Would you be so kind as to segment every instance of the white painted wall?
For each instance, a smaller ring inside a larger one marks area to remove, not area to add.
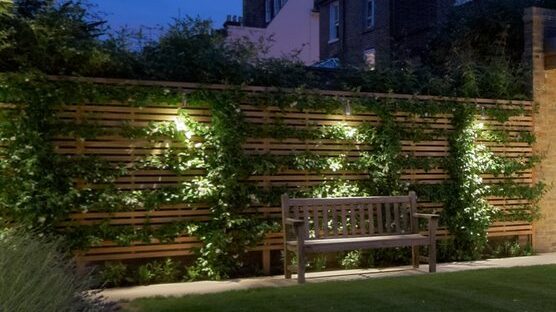
[[[314,0],[289,0],[265,29],[236,26],[228,26],[228,40],[233,41],[244,39],[257,43],[265,41],[269,50],[261,57],[289,57],[294,53],[305,65],[310,65],[320,60],[319,47],[319,13],[313,12]]]

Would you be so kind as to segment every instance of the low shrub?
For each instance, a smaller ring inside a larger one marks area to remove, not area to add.
[[[484,256],[487,258],[499,258],[510,257],[529,256],[533,254],[532,246],[529,244],[522,246],[517,239],[512,240],[493,241],[487,246],[487,249]]]
[[[135,282],[141,285],[147,285],[153,283],[154,279],[155,279],[155,275],[152,269],[151,270],[151,265],[152,264],[148,263],[138,267],[138,268],[135,275]]]
[[[362,251],[358,250],[347,252],[340,261],[340,263],[342,268],[347,270],[360,268],[360,267],[362,260]]]
[[[318,272],[323,271],[326,269],[328,260],[326,256],[327,255],[316,255],[312,260],[310,264],[310,270]]]
[[[99,279],[101,280],[104,287],[118,287],[123,285],[127,280],[128,269],[126,265],[120,262],[114,263],[106,263],[104,267],[99,271]]]
[[[104,287],[116,287],[134,285],[143,285],[165,283],[181,282],[185,280],[184,275],[187,275],[186,269],[182,267],[180,262],[168,258],[164,260],[157,260],[150,262],[144,263],[138,266],[129,266],[120,262],[106,262],[102,268],[98,270],[98,278]]]
[[[110,304],[104,303],[99,299],[94,299],[92,293],[87,292],[92,284],[92,278],[78,275],[72,262],[61,251],[61,241],[23,232],[19,230],[3,230],[0,226],[0,311],[36,312],[49,311],[107,311],[115,309]]]
[[[156,283],[170,283],[182,280],[180,272],[181,273],[179,264],[170,258],[169,258],[163,261],[154,261],[151,265],[151,269],[154,275],[153,282]]]

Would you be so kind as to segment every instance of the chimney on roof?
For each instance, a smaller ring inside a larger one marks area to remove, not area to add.
[[[228,26],[242,26],[242,22],[243,18],[240,16],[233,15],[227,15],[226,21],[224,24],[224,28],[226,28]]]

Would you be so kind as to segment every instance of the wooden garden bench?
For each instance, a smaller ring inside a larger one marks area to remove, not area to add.
[[[292,199],[286,195],[282,195],[282,209],[284,240],[284,270],[286,279],[290,279],[292,274],[290,251],[297,253],[297,277],[299,283],[303,283],[305,279],[306,254],[377,248],[399,247],[412,246],[412,263],[414,268],[418,268],[420,260],[419,251],[419,246],[428,246],[429,254],[428,258],[429,272],[436,272],[436,231],[438,223],[438,215],[416,213],[417,198],[415,192],[410,192],[408,196],[388,196],[349,198],[316,198]],[[420,234],[418,223],[420,218],[428,219],[428,235]]]

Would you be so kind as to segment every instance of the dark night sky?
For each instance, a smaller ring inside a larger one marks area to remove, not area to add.
[[[118,29],[124,26],[135,28],[142,26],[153,27],[158,25],[165,26],[172,21],[172,18],[185,16],[200,17],[204,19],[213,19],[215,28],[220,28],[225,20],[227,15],[242,15],[242,0],[89,0],[89,2],[97,6],[96,10],[105,13],[109,24],[114,29]]]

